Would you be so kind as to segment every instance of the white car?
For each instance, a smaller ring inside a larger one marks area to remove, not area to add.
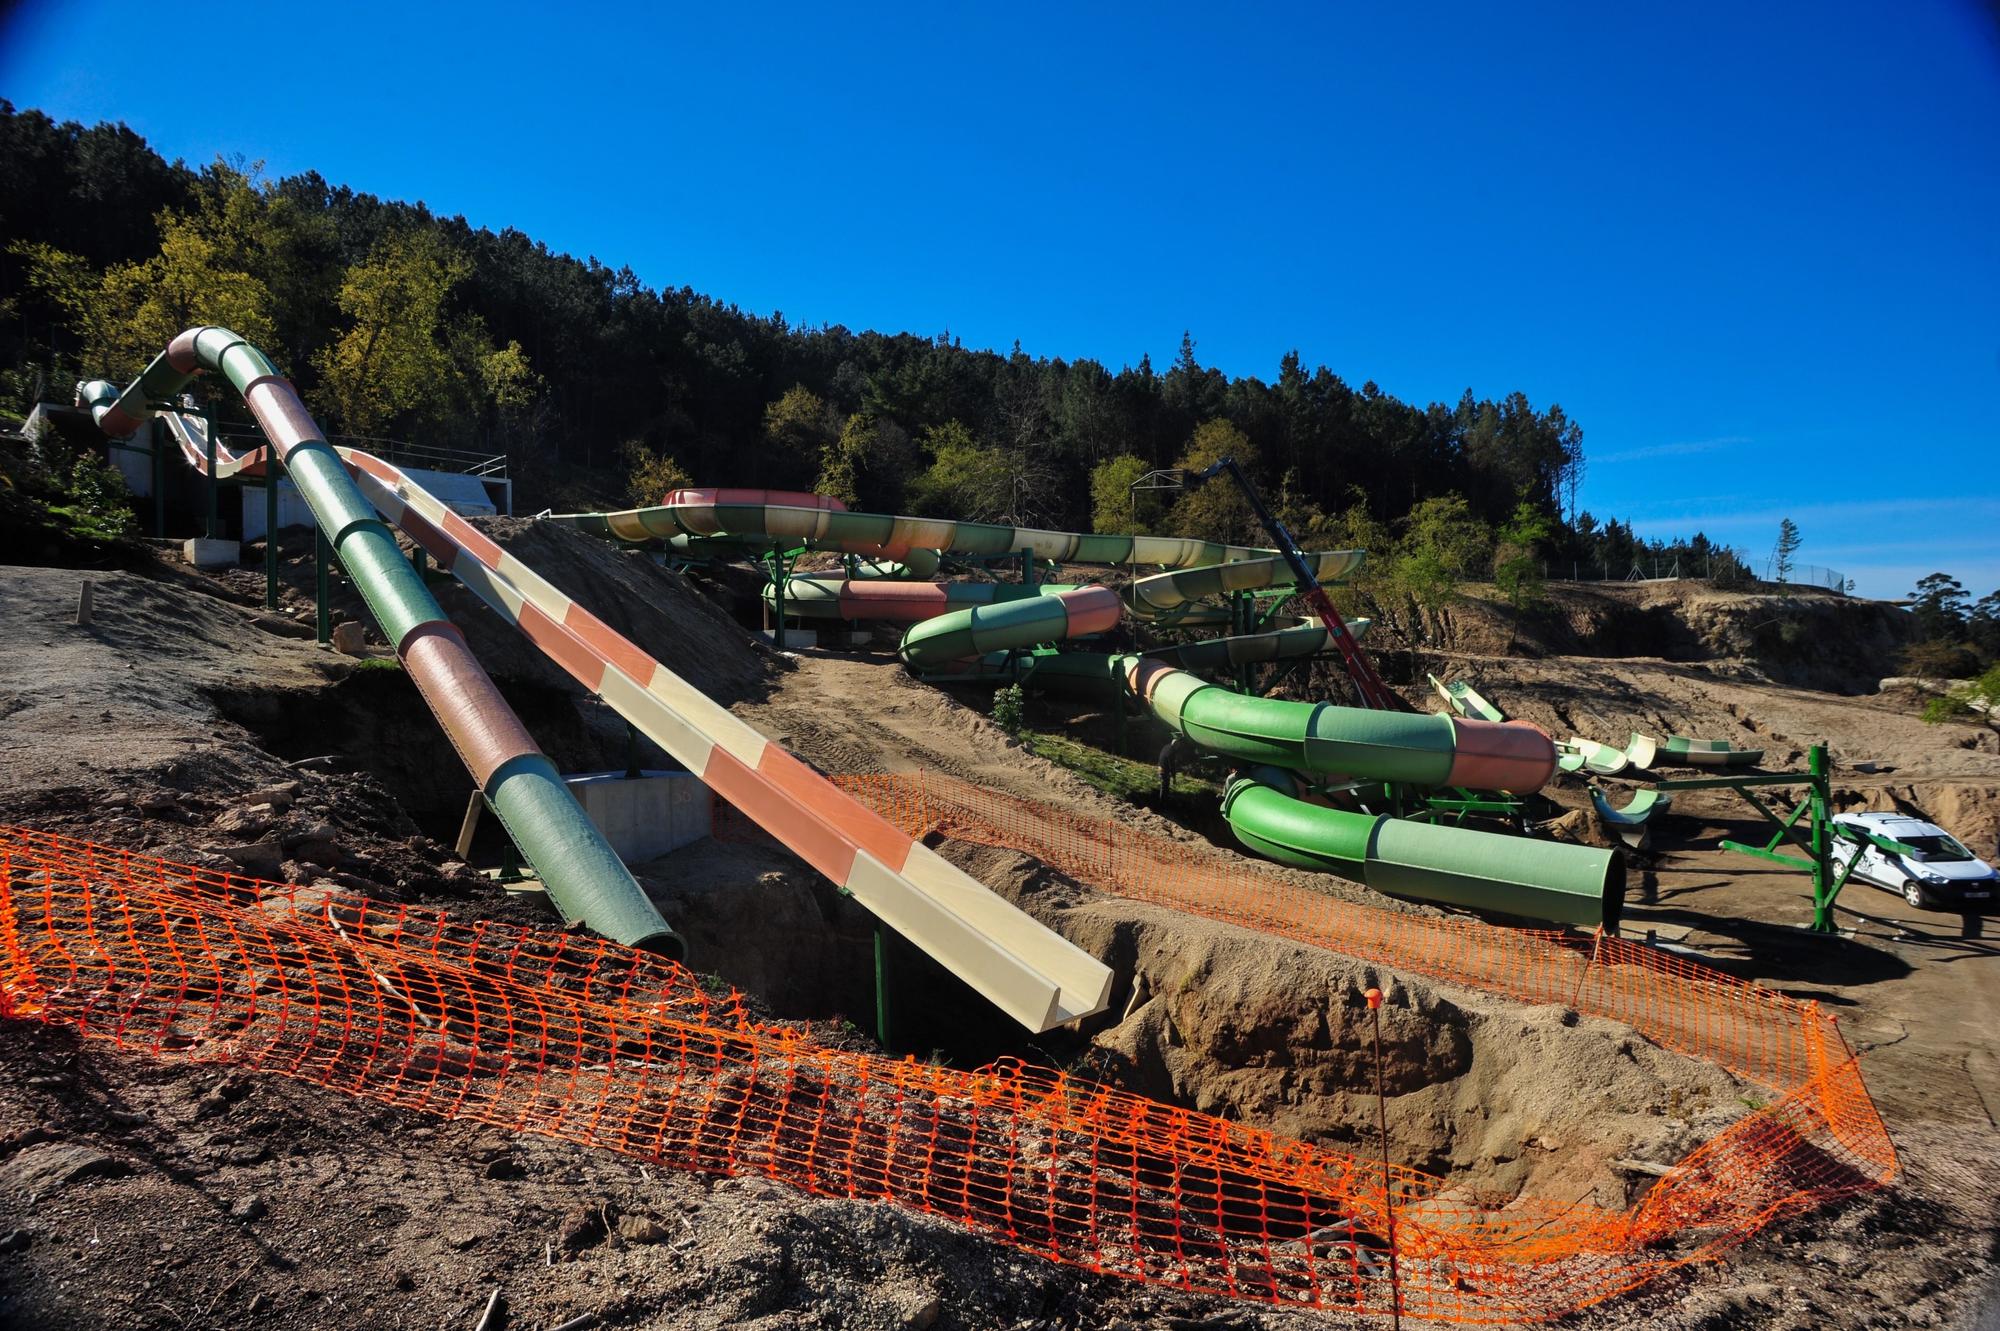
[[[1837,837],[1831,850],[1836,863],[1843,866],[1860,855],[1851,876],[1902,895],[1912,906],[1974,914],[1989,912],[2000,894],[2000,874],[1938,826],[1915,817],[1893,813],[1837,814],[1832,822],[1909,846],[1912,854],[1896,854],[1872,845],[1862,845]]]

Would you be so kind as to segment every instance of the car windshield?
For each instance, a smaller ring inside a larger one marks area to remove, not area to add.
[[[1929,836],[1913,836],[1898,838],[1903,844],[1912,848],[1915,853],[1907,857],[1922,863],[1957,862],[1968,861],[1974,858],[1968,850],[1949,836],[1941,834]]]

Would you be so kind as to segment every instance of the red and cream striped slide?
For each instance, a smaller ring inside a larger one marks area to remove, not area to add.
[[[538,648],[714,790],[886,922],[1024,1025],[1038,1032],[1100,1011],[1107,1005],[1112,975],[1108,968],[840,790],[823,776],[694,688],[549,584],[389,463],[357,450],[339,449],[367,499],[491,608],[518,627]]]

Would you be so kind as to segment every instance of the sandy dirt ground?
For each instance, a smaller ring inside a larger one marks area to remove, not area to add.
[[[918,1215],[798,1195],[761,1181],[707,1179],[553,1142],[390,1110],[282,1079],[153,1063],[18,1020],[0,1025],[0,1324],[15,1326],[471,1327],[494,1286],[506,1288],[516,1327],[549,1326],[586,1311],[617,1327],[1310,1327],[1344,1322],[1175,1295],[1061,1269]],[[302,568],[293,565],[285,614],[258,610],[254,574],[211,580],[169,568],[98,575],[96,626],[75,628],[76,571],[0,568],[0,818],[216,866],[232,866],[475,914],[537,919],[533,897],[498,893],[439,844],[435,812],[463,804],[466,782],[395,671],[360,669],[300,634]],[[1658,894],[1630,922],[1717,966],[1838,1010],[1906,1163],[1894,1189],[1774,1227],[1718,1265],[1678,1274],[1571,1321],[1591,1328],[1974,1326],[1995,1269],[2000,1185],[1999,947],[1873,888],[1850,887],[1840,940],[1804,934],[1804,882],[1714,848],[1720,836],[1754,834],[1748,811],[1715,798],[1683,800],[1644,860]],[[1284,1045],[1303,1008],[1334,1012],[1376,975],[1339,954],[1101,897],[1001,850],[946,847],[955,858],[1119,966],[1118,1020],[1022,1053],[1116,1074],[1148,1092],[1340,1146],[1372,1143],[1353,1031],[1263,1061],[1230,1051]],[[1742,1112],[1739,1088],[1718,1070],[1648,1048],[1638,1061],[1611,1055],[1630,1035],[1604,1022],[1565,1026],[1493,996],[1409,981],[1397,993],[1392,1140],[1403,1159],[1504,1195],[1574,1196],[1630,1187],[1612,1158],[1671,1160]],[[1983,850],[1993,839],[2000,756],[1986,731],[1921,726],[1908,699],[1811,693],[1731,662],[1487,655],[1441,663],[1544,728],[1616,741],[1635,728],[1760,739],[1780,765],[1823,737],[1844,767],[1836,781],[1854,807],[1915,802]],[[748,718],[829,772],[933,770],[1199,843],[1201,833],[1115,801],[1028,753],[961,702],[906,678],[887,656],[707,648],[723,631],[687,588],[623,563],[621,592],[669,607],[619,624],[662,659],[678,659]],[[868,921],[789,856],[753,840],[695,847],[639,870],[711,972],[824,1039],[867,1044]],[[496,676],[566,764],[609,760],[618,729],[517,653]],[[329,731],[327,698],[401,718],[351,733]],[[289,784],[273,825],[238,836],[246,797]],[[993,1053],[1005,1034],[967,1022],[962,1057]],[[937,984],[918,958],[903,958],[905,994]],[[1371,899],[1364,887],[1307,875],[1346,899]],[[453,603],[477,643],[496,625]],[[238,691],[280,699],[260,712],[228,701]],[[1125,1011],[1138,975],[1154,997]],[[945,1025],[964,1013],[937,985]]]

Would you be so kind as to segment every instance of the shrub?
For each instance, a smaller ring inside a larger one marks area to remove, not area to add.
[[[1018,683],[1009,685],[996,693],[991,712],[991,718],[995,724],[1010,734],[1018,734],[1023,727],[1025,716],[1025,697],[1022,689]]]

